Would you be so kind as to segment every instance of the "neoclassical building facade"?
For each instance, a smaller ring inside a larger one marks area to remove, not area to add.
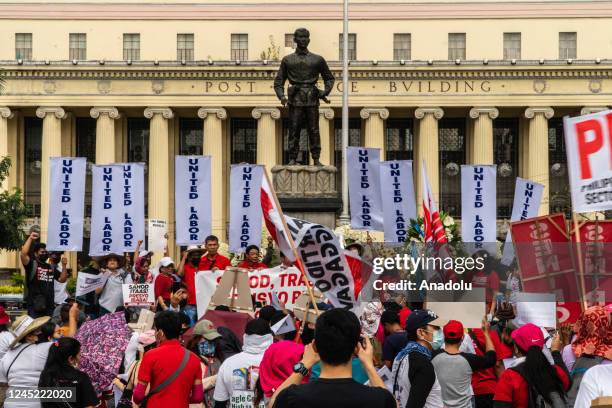
[[[232,163],[249,162],[273,166],[286,163],[287,112],[277,101],[271,86],[280,57],[292,51],[291,32],[300,25],[309,27],[313,38],[311,48],[326,57],[337,80],[330,101],[320,107],[321,162],[341,168],[341,65],[338,61],[341,25],[341,3],[316,1],[309,4],[245,1],[239,4],[225,1],[212,5],[186,1],[137,3],[128,0],[110,3],[62,1],[46,4],[0,2],[0,38],[0,74],[4,82],[0,98],[0,156],[10,156],[14,164],[4,188],[20,187],[32,214],[30,224],[39,224],[46,238],[49,156],[86,156],[89,163],[146,162],[146,217],[168,220],[171,251],[174,255],[174,156],[178,154],[203,154],[212,156],[213,204],[213,232],[225,241],[228,220],[229,170]],[[562,117],[606,110],[612,103],[612,32],[607,28],[612,20],[612,2],[538,2],[441,2],[428,5],[406,1],[371,2],[357,1],[351,5],[349,97],[349,144],[380,148],[384,159],[424,160],[440,208],[459,218],[461,211],[459,167],[463,164],[498,164],[498,212],[500,237],[512,210],[515,177],[524,177],[546,185],[541,214],[570,210]],[[15,268],[19,258],[6,252],[0,256],[0,268]],[[299,160],[308,165],[307,140],[304,134]],[[91,186],[88,178],[85,216],[91,216]],[[415,165],[415,189],[420,203],[420,166]]]

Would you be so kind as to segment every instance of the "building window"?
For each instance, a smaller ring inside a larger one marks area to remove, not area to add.
[[[348,60],[357,60],[356,47],[356,34],[352,33],[348,33]],[[343,35],[342,32],[339,36],[339,60],[343,60]]]
[[[292,33],[288,33],[286,34],[285,35],[285,47],[288,48],[296,48],[296,45],[294,41],[294,34]]]
[[[25,157],[24,182],[24,193],[25,203],[28,208],[30,216],[36,217],[40,217],[41,193],[42,135],[42,119],[35,117],[26,117],[24,120],[24,136],[25,140],[24,153]]]
[[[69,33],[69,60],[86,60],[86,33]]]
[[[123,34],[123,60],[130,60],[135,61],[140,59],[140,34]]]
[[[85,217],[91,217],[91,199],[92,189],[90,173],[91,175],[91,165],[95,163],[96,137],[96,119],[89,117],[78,117],[75,122],[76,138],[76,157],[85,157],[87,160],[87,174],[85,186]]]
[[[257,160],[257,120],[250,118],[233,118],[230,123],[231,131],[231,164],[244,163],[249,163],[254,164]]]
[[[336,178],[337,191],[342,191],[342,119],[337,117],[334,121],[334,165],[337,169]],[[361,118],[349,118],[348,128],[349,134],[348,146],[362,146],[361,125]]]
[[[519,149],[518,142],[518,119],[514,118],[501,118],[493,120],[494,156],[494,162],[497,166],[497,218],[510,218],[512,214],[516,177],[518,177],[518,153]]]
[[[128,145],[128,162],[141,162],[145,164],[144,168],[145,178],[145,186],[144,190],[145,198],[148,197],[148,181],[147,177],[148,173],[148,164],[150,123],[149,119],[143,118],[128,118],[127,123]],[[148,213],[148,200],[145,199],[145,217]]]
[[[517,59],[517,60],[521,58],[521,33],[504,33],[503,42],[503,58],[507,60]]]
[[[231,55],[230,60],[237,60],[244,61],[248,60],[248,34],[231,34]]]
[[[393,43],[393,50],[394,60],[411,60],[411,33],[402,33],[400,34],[394,34]]]
[[[559,59],[575,59],[577,54],[577,32],[559,32]]]
[[[300,132],[299,149],[296,161],[298,164],[307,165],[309,164],[309,144],[308,135],[306,129],[302,128]],[[288,149],[289,145],[289,118],[284,118],[282,122],[283,128],[283,151],[282,164],[289,164],[289,153]]]
[[[177,34],[177,61],[194,61],[194,34]]]
[[[466,59],[466,33],[448,33],[448,60],[455,60],[457,59],[464,60]]]
[[[548,146],[549,172],[549,196],[550,214],[557,213],[565,213],[569,219],[571,216],[571,201],[569,187],[569,178],[567,164],[567,157],[564,140],[563,125],[562,118],[553,118],[548,121]]]
[[[181,155],[203,155],[203,123],[202,119],[196,118],[180,118],[179,123],[180,154]]]
[[[439,208],[454,217],[461,216],[461,182],[460,178],[461,166],[466,163],[466,154],[465,131],[466,128],[465,119],[461,118],[447,118],[439,120],[439,192],[440,196],[439,201]]]
[[[410,119],[388,119],[387,121],[385,147],[385,160],[413,160],[413,121]]]
[[[15,33],[15,51],[16,59],[27,60],[32,60],[32,33]]]

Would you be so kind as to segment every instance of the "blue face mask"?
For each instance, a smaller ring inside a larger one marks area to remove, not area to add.
[[[424,339],[427,343],[429,343],[433,350],[439,350],[442,346],[444,342],[444,336],[442,332],[443,331],[439,329],[429,333],[432,333],[432,341],[430,342]]]
[[[215,354],[215,350],[216,348],[215,343],[211,342],[207,340],[203,340],[198,343],[198,348],[200,356],[212,356]]]

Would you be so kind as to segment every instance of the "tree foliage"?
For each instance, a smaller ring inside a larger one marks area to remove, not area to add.
[[[25,223],[28,213],[20,190],[16,188],[11,190],[7,188],[3,189],[2,187],[8,176],[11,162],[9,157],[2,157],[0,160],[0,249],[11,250],[16,250],[21,247],[25,239],[25,235],[21,228]]]

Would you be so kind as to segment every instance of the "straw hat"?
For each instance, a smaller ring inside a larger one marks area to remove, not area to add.
[[[109,259],[113,258],[117,259],[118,263],[120,269],[121,268],[125,265],[125,260],[124,256],[114,253],[110,253],[110,254],[103,256],[98,259],[98,262],[101,267],[106,268],[106,264]]]
[[[30,334],[38,329],[50,320],[50,316],[46,316],[34,319],[27,315],[22,315],[15,320],[11,326],[10,331],[15,337],[14,341],[10,344],[10,348],[12,348],[19,343],[26,337]]]

